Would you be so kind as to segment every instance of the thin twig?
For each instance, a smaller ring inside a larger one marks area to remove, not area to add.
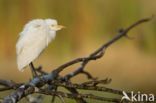
[[[63,97],[72,99],[75,98],[80,98],[93,99],[101,101],[113,102],[118,103],[122,100],[114,98],[108,98],[96,96],[92,94],[72,94],[58,91],[57,92],[53,92],[41,90],[41,91],[36,92],[36,93],[48,95],[53,95],[51,96],[55,95],[59,95]]]

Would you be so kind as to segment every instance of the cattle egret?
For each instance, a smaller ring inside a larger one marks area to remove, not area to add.
[[[21,71],[23,71],[26,66],[30,65],[32,69],[33,68],[34,68],[32,63],[41,53],[55,37],[56,33],[56,31],[60,30],[65,27],[61,25],[58,25],[56,20],[54,19],[36,19],[27,23],[24,27],[23,31],[19,34],[19,38],[17,43],[16,45],[17,61],[18,69]]]

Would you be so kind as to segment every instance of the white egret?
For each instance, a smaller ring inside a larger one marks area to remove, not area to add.
[[[34,71],[34,67],[32,63],[41,53],[55,37],[56,33],[56,31],[60,30],[65,27],[61,25],[58,25],[56,20],[54,19],[35,19],[29,22],[25,25],[23,30],[20,34],[20,36],[16,45],[17,61],[18,69],[21,71],[23,71],[26,66],[30,65],[31,66],[32,74]]]

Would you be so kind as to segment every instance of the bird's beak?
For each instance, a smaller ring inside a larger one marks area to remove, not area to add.
[[[54,25],[56,26],[51,26],[52,31],[53,30],[57,30],[55,31],[60,30],[67,27],[63,26],[64,25]]]

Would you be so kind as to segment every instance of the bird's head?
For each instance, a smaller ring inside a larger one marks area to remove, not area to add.
[[[66,27],[62,25],[58,25],[56,20],[54,19],[46,19],[45,21],[48,26],[49,26],[51,30],[57,31],[62,29]]]
[[[64,28],[66,28],[64,26],[60,25],[57,24],[57,20],[53,19],[35,19],[31,21],[26,24],[24,28],[23,32],[28,32],[26,33],[30,32],[34,32],[38,31],[39,33],[39,31],[46,32],[48,32],[46,31],[53,33],[51,32],[55,32]]]

